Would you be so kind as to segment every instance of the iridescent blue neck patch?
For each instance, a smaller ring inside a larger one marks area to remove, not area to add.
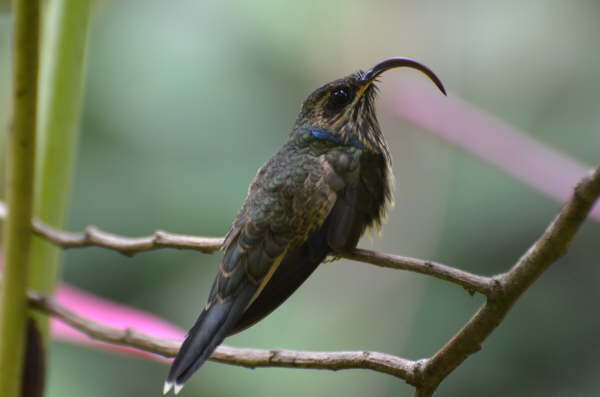
[[[304,130],[310,132],[313,137],[320,140],[326,140],[342,146],[351,146],[356,147],[360,149],[365,149],[365,145],[356,138],[352,138],[348,143],[344,143],[340,138],[329,132],[321,129],[311,128],[306,128],[304,129],[299,129],[298,132],[302,132]]]

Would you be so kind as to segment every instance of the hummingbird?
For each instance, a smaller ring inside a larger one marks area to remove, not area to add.
[[[199,369],[226,337],[248,328],[268,315],[287,299],[326,258],[354,249],[365,231],[380,228],[392,198],[391,154],[378,122],[375,110],[378,76],[391,68],[408,67],[423,72],[445,96],[445,89],[439,78],[427,66],[408,58],[391,58],[377,64],[366,72],[360,71],[324,85],[310,94],[304,103],[286,142],[259,170],[249,186],[247,197],[224,240],[222,247],[224,252],[206,304],[184,341],[171,367],[163,391],[165,395],[173,388],[176,395],[194,372]]]

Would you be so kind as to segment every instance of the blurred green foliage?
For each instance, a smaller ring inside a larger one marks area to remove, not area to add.
[[[391,56],[409,56],[423,61],[435,70],[452,93],[531,133],[534,137],[590,165],[599,160],[600,128],[600,51],[600,3],[594,1],[565,2],[556,0],[518,1],[317,1],[291,2],[267,1],[119,0],[97,2],[91,38],[88,81],[74,194],[69,226],[73,231],[91,223],[120,234],[143,235],[158,229],[202,235],[224,235],[257,168],[283,143],[304,97],[319,85]],[[506,270],[541,232],[560,205],[409,124],[390,118],[380,108],[380,118],[393,152],[397,182],[396,203],[382,237],[365,238],[360,245],[388,252],[433,259],[481,274],[492,274]],[[415,359],[433,354],[471,315],[482,301],[453,285],[409,273],[379,269],[363,264],[342,261],[324,265],[282,308],[255,327],[226,341],[239,346],[324,350],[373,349]],[[439,391],[439,396],[596,396],[600,393],[597,303],[600,299],[599,226],[591,223],[582,230],[568,254],[530,289],[482,349],[446,380]],[[153,312],[187,328],[203,306],[219,258],[186,251],[162,250],[128,258],[107,250],[92,248],[66,252],[65,280],[102,296]],[[411,388],[397,379],[364,371],[337,372],[271,369],[248,370],[209,362],[184,389],[184,396],[338,396],[407,396]],[[167,369],[165,365],[55,343],[51,359],[48,397],[159,395]],[[9,16],[0,15],[0,123],[7,125],[9,46]],[[417,78],[413,74],[396,72],[385,75],[380,102],[389,97],[386,80]]]

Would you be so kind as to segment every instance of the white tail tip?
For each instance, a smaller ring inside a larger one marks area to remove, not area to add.
[[[164,384],[163,391],[163,395],[164,395],[168,394],[171,389],[173,386],[174,385],[170,382],[166,381]]]
[[[184,386],[184,384],[178,384],[176,383],[174,387],[174,392],[176,396],[181,390]]]

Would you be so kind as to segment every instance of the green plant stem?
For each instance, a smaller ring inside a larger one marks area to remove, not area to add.
[[[30,248],[32,237],[31,224],[33,201],[33,193],[38,65],[40,0],[14,0],[12,6],[14,24],[13,35],[13,101],[12,124],[8,140],[6,193],[9,212],[4,228],[3,243],[5,257],[4,276],[0,307],[0,397],[18,397],[20,392],[23,364],[25,330],[27,311],[26,293]]]
[[[44,34],[41,56],[38,129],[39,137],[37,151],[34,215],[48,224],[58,227],[63,227],[71,193],[71,183],[76,155],[77,139],[85,72],[86,47],[89,28],[91,0],[54,0],[47,5],[43,28]],[[41,239],[35,239],[32,248],[29,282],[29,288],[49,296],[53,293],[58,279],[61,250]],[[49,338],[48,316],[36,314],[35,318],[46,345]]]

